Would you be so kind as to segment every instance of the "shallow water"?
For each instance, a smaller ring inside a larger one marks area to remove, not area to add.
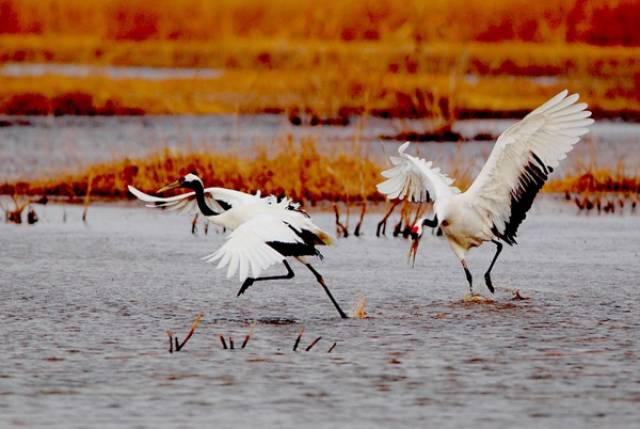
[[[228,152],[249,157],[254,156],[256,145],[276,150],[273,141],[285,141],[291,135],[296,141],[304,138],[313,138],[321,152],[344,151],[372,157],[382,163],[385,155],[394,152],[400,142],[379,140],[381,135],[395,135],[402,131],[411,130],[422,132],[429,126],[424,120],[387,120],[376,118],[359,119],[353,117],[352,125],[345,127],[332,127],[292,126],[284,116],[276,115],[210,116],[94,117],[36,117],[24,118],[32,125],[0,127],[0,180],[48,176],[60,171],[74,171],[91,163],[116,159],[141,157],[164,148],[174,148],[187,151],[203,151]],[[640,164],[640,153],[636,149],[640,132],[640,124],[605,121],[598,121],[592,128],[592,132],[578,144],[567,160],[560,166],[559,175],[566,167],[570,172],[575,162],[594,163],[612,167],[619,161],[629,172],[635,172]],[[447,168],[454,159],[472,173],[479,171],[494,145],[490,141],[472,142],[461,144],[450,142],[418,143],[420,154]],[[460,133],[470,138],[480,133],[498,135],[515,121],[511,120],[461,120],[453,127]],[[362,144],[352,147],[355,135]]]
[[[0,323],[4,346],[0,359],[0,426],[57,427],[113,426],[162,427],[205,425],[219,427],[258,425],[262,427],[376,427],[428,425],[434,427],[634,427],[640,418],[640,319],[638,279],[640,275],[640,216],[577,216],[573,207],[546,200],[537,202],[521,229],[519,246],[505,249],[494,270],[496,304],[461,304],[466,288],[462,271],[443,239],[424,237],[415,269],[407,266],[408,241],[372,236],[380,214],[369,214],[362,238],[338,239],[336,245],[323,250],[325,261],[316,265],[346,311],[362,292],[368,299],[369,320],[342,320],[305,268],[294,264],[295,279],[255,285],[241,298],[234,297],[240,284],[198,259],[217,248],[225,237],[212,231],[190,235],[190,219],[134,206],[90,206],[87,226],[80,221],[81,207],[51,205],[37,208],[41,219],[35,226],[0,224]],[[205,314],[201,325],[183,351],[169,355],[165,330],[173,330],[182,339],[198,311]],[[488,295],[480,279],[494,251],[491,245],[471,253],[469,261],[479,291]],[[223,351],[216,335],[231,335],[238,345],[254,319],[258,324],[246,350]],[[320,335],[323,339],[309,352],[291,352],[293,342],[304,325],[303,347]],[[314,213],[317,223],[333,231],[331,214]],[[512,301],[510,289],[518,288],[530,300]],[[331,355],[326,352],[334,341],[338,343]]]

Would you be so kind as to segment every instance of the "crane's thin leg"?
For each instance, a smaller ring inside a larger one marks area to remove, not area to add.
[[[469,286],[470,294],[473,295],[472,276],[468,268],[466,261],[463,259],[462,258],[461,262],[465,272],[466,278],[469,284]]]
[[[197,230],[197,227],[198,213],[196,213],[192,221],[192,228],[191,230],[192,234],[195,234]]]
[[[377,224],[376,235],[378,238],[381,234],[385,235],[386,231],[386,227],[387,221],[389,217],[400,202],[400,200],[395,200],[397,201],[393,201],[390,207],[383,217],[381,221]]]
[[[498,257],[502,250],[503,246],[501,242],[494,240],[491,241],[496,244],[497,248],[497,250],[491,263],[486,273],[485,274],[485,282],[487,287],[493,295],[495,289],[494,289],[490,275],[492,269]]]
[[[348,229],[345,225],[340,222],[340,215],[338,207],[336,203],[334,203],[333,206],[335,217],[336,229],[336,233],[338,237],[342,234],[343,238],[347,238],[349,234]],[[348,205],[347,208],[348,210]],[[348,220],[348,215],[347,218]]]
[[[367,203],[365,200],[362,204],[359,220],[355,228],[354,233],[355,237],[360,237],[363,220],[366,212],[367,207]]]
[[[321,274],[317,271],[308,263],[301,259],[299,259],[314,275],[319,284],[321,285],[336,308],[341,318],[345,319],[349,317],[342,311],[342,310],[332,295],[325,283],[323,278]]]
[[[435,215],[433,220],[427,219],[425,218],[422,223],[423,226],[427,226],[431,228],[436,228],[438,225],[438,219]]]
[[[242,295],[254,282],[261,281],[275,280],[286,279],[290,279],[294,277],[294,273],[287,261],[283,259],[283,263],[286,268],[288,272],[284,275],[263,277],[255,278],[247,278],[242,285],[237,295],[238,296]]]

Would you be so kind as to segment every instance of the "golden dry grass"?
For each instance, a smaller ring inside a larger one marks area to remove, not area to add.
[[[54,112],[53,102],[40,102],[36,97],[49,100],[70,94],[82,94],[92,99],[98,113],[107,106],[154,114],[200,114],[311,111],[323,117],[336,117],[365,112],[376,115],[394,117],[442,116],[442,111],[452,110],[454,117],[518,115],[532,108],[564,87],[580,93],[597,115],[640,117],[640,59],[640,50],[633,49],[635,56],[628,61],[635,76],[615,74],[615,69],[600,68],[600,78],[588,69],[595,64],[614,60],[603,48],[585,47],[581,53],[577,47],[572,61],[580,64],[579,56],[584,54],[584,64],[576,67],[576,75],[558,76],[556,81],[542,83],[528,76],[513,76],[501,74],[489,74],[477,79],[468,77],[457,69],[449,73],[438,73],[434,64],[430,72],[411,73],[385,70],[362,61],[348,62],[346,53],[343,62],[337,61],[313,68],[280,68],[228,69],[217,79],[172,79],[159,81],[143,79],[112,79],[106,76],[70,77],[51,75],[36,77],[4,77],[0,92],[0,111],[15,114],[37,112],[44,114]],[[547,46],[549,58],[560,49]],[[19,95],[34,98],[33,103],[23,102]],[[445,63],[453,59],[442,58]],[[485,52],[493,52],[488,46]]]
[[[96,0],[80,3],[68,0],[0,0],[0,25],[6,33],[85,36],[118,40],[218,40],[232,37],[293,39],[354,40],[419,40],[429,42],[436,40],[459,42],[520,40],[534,42],[585,42],[595,44],[640,44],[640,31],[637,26],[640,6],[633,0],[543,0],[535,2],[524,0],[445,0],[415,1],[384,0],[318,1],[306,0],[215,0]]]
[[[154,192],[161,186],[193,170],[204,178],[207,186],[221,186],[242,191],[253,192],[259,190],[263,193],[278,195],[284,194],[299,201],[345,200],[382,199],[375,191],[380,169],[376,163],[358,156],[341,153],[322,155],[316,149],[314,140],[306,139],[296,142],[289,138],[285,141],[276,143],[277,150],[268,155],[266,150],[260,150],[255,158],[243,158],[233,155],[205,153],[183,153],[166,150],[153,156],[135,160],[127,159],[94,165],[79,173],[63,173],[53,178],[33,180],[29,182],[9,183],[0,186],[0,194],[41,194],[77,197],[86,195],[91,177],[91,195],[106,197],[124,197],[128,195],[127,185],[131,184],[146,192]]]
[[[309,111],[328,118],[366,111],[385,116],[441,116],[440,99],[445,101],[457,116],[511,115],[530,108],[553,92],[566,86],[585,95],[598,114],[640,116],[640,47],[640,28],[632,20],[640,14],[640,6],[631,1],[603,2],[501,0],[489,3],[479,0],[404,2],[393,0],[366,0],[321,2],[282,0],[271,2],[255,0],[242,1],[99,0],[82,4],[63,0],[1,0],[0,61],[76,63],[165,67],[209,67],[225,71],[219,79],[171,80],[153,83],[144,79],[112,80],[104,77],[72,78],[58,76],[5,78],[0,89],[0,111],[18,114],[26,101],[13,99],[14,95],[41,96],[39,110],[27,105],[26,112],[53,113],[52,98],[71,93],[91,96],[95,107],[90,114],[149,113],[203,113]],[[539,76],[553,77],[545,82],[531,78]]]
[[[296,200],[314,203],[324,201],[343,201],[350,203],[361,201],[383,201],[383,196],[377,192],[375,185],[382,180],[380,172],[387,167],[376,160],[363,157],[356,142],[350,150],[322,154],[318,152],[315,141],[309,137],[296,142],[290,137],[270,144],[277,150],[259,149],[256,158],[245,158],[230,154],[225,154],[172,151],[168,149],[142,159],[125,159],[96,164],[78,172],[66,172],[52,177],[0,184],[0,194],[65,196],[79,201],[90,192],[92,196],[114,198],[128,197],[127,185],[131,184],[146,192],[154,193],[159,187],[189,172],[196,171],[204,180],[206,186],[220,186],[252,193],[260,190],[263,194],[286,195]],[[543,192],[563,193],[598,194],[610,192],[628,196],[640,193],[640,176],[626,173],[619,167],[610,168],[591,166],[577,162],[578,166],[564,177],[554,178],[543,188]],[[464,190],[472,183],[474,177],[470,169],[472,163],[458,155],[444,161],[443,170],[456,179],[455,185]]]

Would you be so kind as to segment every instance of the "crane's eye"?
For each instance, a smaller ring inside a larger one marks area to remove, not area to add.
[[[445,219],[445,220],[442,221],[441,226],[445,227],[449,226],[449,221]]]

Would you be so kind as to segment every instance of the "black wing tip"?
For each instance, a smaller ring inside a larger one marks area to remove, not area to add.
[[[505,223],[504,231],[501,234],[494,225],[493,232],[501,239],[509,245],[517,244],[516,239],[517,231],[520,225],[524,220],[528,211],[531,207],[536,196],[547,180],[549,175],[553,170],[551,167],[546,165],[534,152],[530,151],[531,159],[524,167],[518,179],[516,188],[512,190],[510,203],[511,213],[509,221]]]
[[[265,243],[283,256],[289,257],[304,256],[318,256],[322,259],[323,257],[320,253],[314,246],[304,243],[294,242],[296,243],[288,242],[274,241],[270,241]]]

